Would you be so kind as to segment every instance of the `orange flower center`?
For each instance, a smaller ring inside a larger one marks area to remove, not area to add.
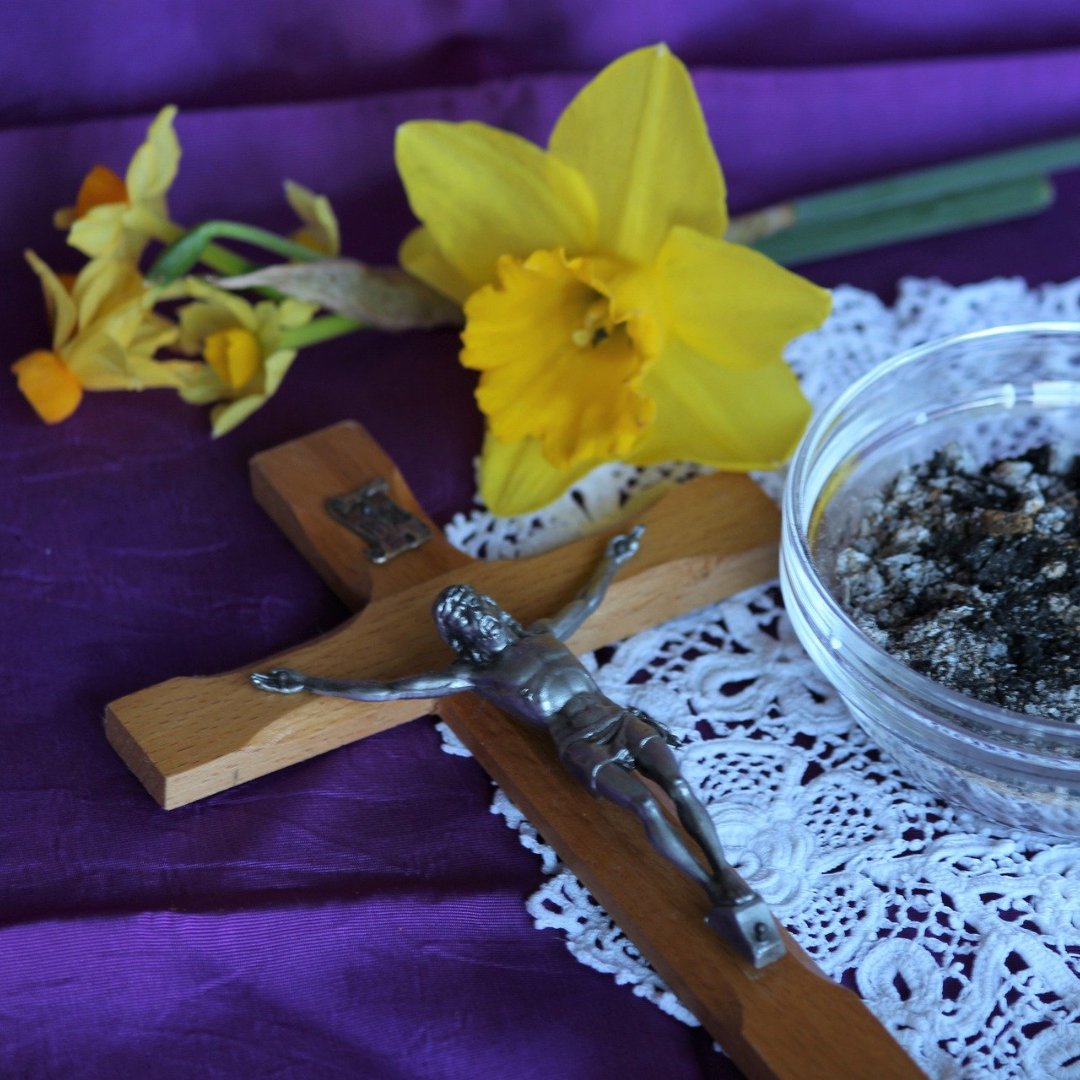
[[[76,218],[83,218],[93,207],[114,203],[128,203],[128,194],[124,180],[112,170],[102,165],[95,165],[84,178],[77,197],[75,211]]]
[[[11,368],[16,377],[18,388],[46,424],[56,424],[68,418],[79,405],[83,392],[81,384],[59,355],[49,350],[35,350],[14,363]]]

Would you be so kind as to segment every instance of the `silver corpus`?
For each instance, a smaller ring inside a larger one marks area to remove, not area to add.
[[[639,525],[626,534],[613,537],[583,591],[555,615],[524,628],[494,600],[465,585],[450,585],[435,600],[433,615],[440,634],[457,656],[446,669],[388,681],[329,679],[284,669],[252,674],[251,681],[262,690],[280,693],[310,692],[365,701],[427,699],[471,691],[523,723],[547,731],[566,770],[590,792],[636,814],[653,848],[706,891],[712,907],[706,921],[757,968],[767,965],[785,953],[785,945],[767,905],[727,861],[708,810],[685,779],[671,748],[679,742],[664,725],[635,708],[619,705],[607,697],[565,642],[599,606],[618,568],[637,553],[645,527]],[[653,781],[671,800],[684,830],[704,855],[707,868],[668,816],[645,780]]]

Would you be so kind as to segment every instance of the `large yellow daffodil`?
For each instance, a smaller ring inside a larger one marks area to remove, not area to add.
[[[819,325],[829,312],[830,295],[755,252],[723,240],[728,221],[724,181],[687,70],[665,46],[635,51],[614,62],[581,91],[558,120],[546,151],[514,135],[478,123],[410,122],[398,129],[395,158],[413,210],[423,224],[406,238],[399,255],[405,269],[465,306],[462,363],[481,372],[477,398],[489,424],[481,461],[481,495],[496,514],[520,513],[545,505],[596,464],[612,459],[644,464],[683,459],[735,470],[774,467],[791,454],[810,409],[781,353],[788,340]]]
[[[169,219],[166,195],[178,171],[181,150],[173,126],[177,108],[168,105],[160,111],[148,130],[146,139],[136,150],[123,178],[105,166],[95,165],[83,181],[75,206],[61,209],[53,216],[57,226],[70,229],[67,242],[91,258],[108,257],[136,263],[147,244],[154,239],[167,243],[176,239],[183,231]]]
[[[318,305],[293,299],[261,301],[255,304],[197,278],[189,278],[164,292],[167,298],[189,297],[194,299],[179,310],[180,348],[184,353],[201,355],[205,361],[199,376],[181,388],[181,397],[193,404],[217,403],[211,412],[212,430],[215,437],[225,434],[262,406],[277,390],[298,352],[288,344],[288,332],[307,324],[318,309]]]
[[[176,341],[176,326],[151,311],[150,295],[141,276],[133,265],[112,259],[88,262],[69,287],[32,251],[25,255],[42,283],[52,334],[52,348],[33,351],[11,365],[21,391],[45,423],[57,423],[69,417],[80,404],[84,390],[137,390],[154,387],[180,388],[198,372],[200,365],[186,361],[155,361],[155,353]]]

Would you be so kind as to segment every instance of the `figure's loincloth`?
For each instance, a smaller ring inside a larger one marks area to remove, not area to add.
[[[630,771],[637,766],[637,755],[645,744],[657,738],[672,746],[680,745],[668,728],[639,709],[610,703],[610,707],[599,711],[583,722],[575,722],[551,731],[560,758],[565,766],[584,786],[595,792],[597,774],[602,767],[613,764]]]

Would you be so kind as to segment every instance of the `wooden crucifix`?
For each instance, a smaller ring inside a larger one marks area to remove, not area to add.
[[[255,497],[341,598],[360,614],[317,641],[235,672],[208,678],[178,678],[118,700],[106,709],[105,733],[116,750],[161,805],[169,810],[419,716],[423,701],[360,702],[304,695],[266,695],[250,685],[255,669],[297,668],[337,679],[371,674],[389,680],[444,666],[448,653],[430,617],[431,601],[446,585],[464,583],[494,596],[523,623],[532,623],[570,600],[588,577],[608,542],[606,534],[586,538],[547,555],[508,562],[477,563],[452,547],[425,516],[395,466],[359,425],[344,423],[259,455],[251,463]],[[675,872],[649,843],[637,820],[620,807],[597,801],[561,767],[549,739],[467,693],[435,702],[439,714],[745,1073],[752,1077],[917,1077],[921,1074],[854,994],[824,978],[789,937],[787,954],[760,971],[732,951],[706,923],[708,900],[689,878]],[[603,605],[570,640],[575,651],[587,651],[767,579],[775,573],[777,522],[774,506],[745,478],[713,474],[677,487],[640,516],[650,541],[613,583]],[[379,564],[386,534],[405,554]],[[390,524],[371,532],[365,519],[374,514]]]

